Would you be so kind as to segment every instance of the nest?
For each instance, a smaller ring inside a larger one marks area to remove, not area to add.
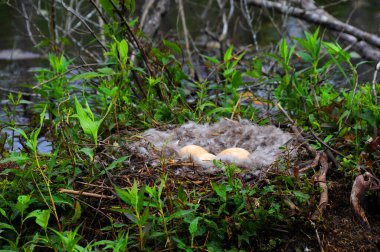
[[[149,129],[142,134],[140,141],[132,143],[127,147],[133,152],[141,156],[149,163],[153,165],[157,164],[163,160],[172,160],[175,162],[191,161],[202,170],[210,173],[218,171],[214,162],[202,162],[194,158],[189,160],[187,156],[180,156],[181,149],[187,146],[192,145],[200,146],[213,155],[217,155],[229,148],[242,148],[250,153],[245,159],[234,159],[233,155],[226,156],[220,161],[225,161],[228,163],[233,163],[244,170],[256,173],[263,169],[272,165],[283,153],[282,147],[289,145],[292,138],[291,134],[287,133],[276,127],[272,126],[260,126],[253,124],[247,120],[236,121],[223,119],[215,124],[198,124],[194,122],[187,123],[177,128],[166,130]]]

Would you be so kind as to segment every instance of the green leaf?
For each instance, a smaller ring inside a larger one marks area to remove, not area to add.
[[[149,207],[146,207],[144,210],[144,211],[139,222],[139,225],[145,225],[149,218],[150,214]]]
[[[232,74],[236,72],[236,69],[232,68],[229,68],[227,69],[223,72],[223,76],[226,78],[230,77]]]
[[[231,113],[233,109],[232,107],[220,107],[216,108],[208,112],[207,115],[208,116],[215,114],[224,113]]]
[[[202,112],[206,107],[216,107],[215,103],[211,102],[212,101],[209,101],[205,102],[199,107]]]
[[[313,62],[313,58],[312,57],[309,53],[303,52],[297,52],[298,56],[301,57],[302,60],[306,62],[310,62],[309,63]]]
[[[227,50],[224,55],[224,63],[226,63],[230,60],[232,56],[233,46],[230,46]]]
[[[13,156],[13,152],[11,156],[4,159],[0,160],[0,164],[4,163],[13,162],[25,162],[30,160],[30,158],[24,154],[21,153],[17,154],[19,153],[14,153],[15,155],[19,155],[17,156]],[[16,166],[15,167],[16,169]]]
[[[167,217],[167,221],[171,221],[173,219],[183,218],[191,213],[192,213],[196,210],[194,209],[189,209],[187,210],[180,210],[175,212],[171,215]]]
[[[45,229],[47,228],[50,216],[51,210],[49,209],[43,210],[37,209],[29,213],[25,219],[32,218],[32,217],[36,217],[36,223],[41,226],[41,227]]]
[[[283,38],[281,41],[280,46],[280,53],[281,57],[285,60],[286,63],[288,61],[286,60],[288,56],[288,48],[287,44],[286,39]]]
[[[82,211],[81,206],[79,201],[75,201],[74,214],[72,218],[72,223],[76,223],[79,219],[81,217]]]
[[[227,200],[227,188],[225,184],[221,184],[219,185],[214,182],[212,182],[212,187],[217,194],[222,200],[224,202],[228,201]]]
[[[326,136],[327,137],[323,140],[326,144],[327,143],[333,138],[333,135],[330,135]]]
[[[220,61],[214,57],[212,57],[205,55],[200,55],[205,58],[209,61],[213,63],[218,65],[219,63],[220,65]]]
[[[174,53],[178,54],[182,54],[182,50],[177,44],[167,40],[163,40],[163,44]]]
[[[307,202],[310,198],[310,196],[309,195],[304,193],[300,191],[293,191],[294,196],[297,197],[298,200],[302,203]]]
[[[92,79],[97,77],[101,77],[105,75],[97,72],[86,72],[84,73],[73,76],[70,80],[70,82],[74,82],[82,79],[87,80]]]
[[[114,70],[113,69],[108,67],[104,67],[104,68],[97,69],[98,72],[104,75],[110,75],[114,74]]]
[[[120,59],[122,64],[126,64],[128,59],[128,45],[125,39],[124,39],[118,43],[118,48]]]
[[[135,224],[139,224],[139,220],[136,215],[133,214],[128,211],[125,211],[124,214],[127,218]]]
[[[16,233],[18,233],[16,229],[11,225],[6,223],[0,223],[0,230],[3,229],[8,229],[14,231]]]
[[[71,117],[75,117],[78,118],[81,126],[85,134],[86,134],[92,137],[94,141],[95,145],[97,145],[97,140],[98,130],[100,126],[101,121],[94,121],[94,116],[91,111],[89,107],[87,101],[86,103],[87,107],[87,111],[84,110],[82,106],[79,102],[76,96],[74,98],[75,102],[75,106],[77,114],[76,114]]]
[[[94,152],[93,148],[83,147],[85,148],[80,149],[79,151],[84,153],[85,154],[89,157],[91,162],[94,160]]]
[[[121,200],[125,202],[126,204],[131,205],[131,201],[129,192],[120,188],[116,187],[115,188],[116,192],[118,196],[119,196]]]
[[[189,231],[192,236],[194,236],[198,229],[198,224],[200,217],[197,217],[193,219],[190,223],[189,227]]]
[[[135,0],[125,0],[124,5],[125,7],[128,11],[130,16],[133,15],[133,14],[135,10]]]
[[[18,198],[16,206],[15,206],[17,210],[18,210],[22,213],[26,210],[31,202],[30,202],[31,200],[31,196],[29,195],[22,195],[18,196]]]
[[[112,0],[100,0],[100,2],[104,11],[111,17],[114,17],[113,7],[110,1]]]
[[[233,76],[232,81],[232,85],[235,89],[239,87],[243,84],[243,81],[242,76],[240,72],[236,72]]]
[[[0,208],[0,211],[1,215],[2,215],[6,218],[8,219],[7,215],[4,209],[2,208]]]
[[[106,173],[106,172],[115,168],[120,164],[124,162],[128,157],[126,156],[119,158],[111,163],[107,168],[100,173],[100,175],[102,175]]]

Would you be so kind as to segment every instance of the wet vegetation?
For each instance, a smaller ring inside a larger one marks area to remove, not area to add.
[[[266,53],[253,52],[250,48],[227,47],[220,56],[216,54],[202,54],[198,64],[207,73],[203,76],[193,75],[197,66],[184,59],[187,52],[182,44],[170,40],[148,43],[148,39],[138,28],[138,19],[133,15],[134,1],[104,1],[97,5],[104,18],[104,62],[84,64],[68,56],[54,37],[40,43],[43,48],[49,48],[49,67],[35,71],[34,91],[39,97],[31,103],[21,94],[9,94],[5,109],[8,118],[2,124],[1,146],[0,177],[0,247],[5,251],[269,251],[349,250],[360,247],[370,250],[376,249],[379,216],[369,210],[369,223],[361,223],[349,206],[349,196],[354,178],[364,172],[369,172],[375,180],[379,170],[379,140],[377,129],[380,119],[378,100],[380,85],[376,83],[358,83],[357,63],[352,62],[350,55],[337,42],[325,40],[320,28],[316,28],[291,42],[285,38],[278,42],[274,51]],[[158,165],[153,166],[127,148],[129,144],[139,139],[139,133],[151,127],[165,128],[191,121],[202,123],[214,122],[226,117],[237,120],[244,118],[260,125],[274,124],[294,134],[294,144],[284,149],[285,153],[262,178],[252,178],[247,170],[217,162],[220,172],[205,174],[201,171],[181,172],[181,164],[163,157]],[[357,244],[329,239],[339,227],[339,218],[351,222],[340,228],[350,233],[346,238],[362,235]],[[22,127],[16,124],[19,106],[27,106],[32,116],[29,125]],[[42,136],[52,143],[51,153],[41,153],[37,147]],[[323,202],[327,189],[333,190],[333,201]],[[327,173],[327,184],[320,180],[323,172]],[[19,140],[23,148],[15,150],[14,145]],[[376,202],[376,195],[372,193],[366,197]]]

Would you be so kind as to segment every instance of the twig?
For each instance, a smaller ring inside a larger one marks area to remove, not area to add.
[[[190,73],[193,79],[195,76],[194,65],[192,61],[192,55],[191,57],[189,38],[189,33],[187,27],[185,15],[183,6],[183,2],[182,0],[178,0],[179,15],[180,15],[185,42],[187,56],[190,64]]]
[[[258,43],[257,40],[257,33],[254,29],[253,24],[252,26],[253,20],[253,18],[250,12],[247,4],[247,0],[240,0],[241,10],[245,19],[247,24],[248,24],[250,31],[252,35],[252,39],[255,47],[255,50],[258,51],[259,49]]]
[[[275,105],[275,106],[279,108],[280,110],[293,125],[297,124],[296,123],[289,115],[281,105],[280,103],[277,103],[274,99],[273,102]]]
[[[232,0],[230,0],[230,9],[228,15],[228,17],[226,13],[225,8],[226,1],[218,0],[217,1],[218,5],[220,9],[222,12],[222,18],[223,24],[222,33],[219,35],[218,40],[220,43],[224,42],[227,38],[228,31],[229,27],[229,22],[233,14],[234,10],[234,1]]]
[[[70,195],[67,196],[71,197],[76,200],[85,205],[89,207],[97,212],[98,212],[108,219],[109,217],[108,215],[99,209],[86,202],[82,200],[78,197]]]
[[[338,155],[343,156],[344,156],[343,154],[336,150],[331,147],[327,144],[314,133],[313,130],[310,130],[311,133],[316,140],[331,151]]]
[[[242,95],[242,93],[241,93],[237,102],[233,108],[233,110],[230,118],[232,121],[238,108],[239,107],[240,107]]]
[[[97,63],[89,63],[91,64],[86,64],[75,66],[69,69],[63,73],[61,74],[56,75],[53,77],[41,83],[37,84],[31,88],[34,89],[47,84],[48,83],[57,79],[64,76],[70,72],[77,69],[85,67],[97,66],[101,67],[100,66],[104,65],[106,66],[114,64],[114,63],[99,64]]]
[[[30,93],[23,92],[21,91],[8,89],[0,86],[0,90],[3,91],[7,92],[8,93],[18,94],[21,93],[21,95],[26,96],[35,97],[39,96],[38,94]]]
[[[74,9],[68,6],[62,1],[62,5],[67,11],[71,13],[79,19],[84,25],[92,35],[102,48],[105,51],[107,51],[107,49],[105,45],[101,42],[95,33],[87,23],[82,16],[77,13]]]
[[[86,192],[80,191],[72,190],[61,188],[59,190],[60,193],[63,193],[77,195],[91,197],[100,198],[113,199],[117,198],[114,196],[110,196],[104,195],[93,193]]]
[[[314,222],[310,221],[312,222],[310,222],[313,227],[314,228],[318,243],[320,247],[320,251],[323,252],[324,252],[323,245],[320,238],[319,234]]]

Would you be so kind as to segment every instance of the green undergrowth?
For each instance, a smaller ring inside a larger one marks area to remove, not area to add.
[[[351,63],[349,54],[336,43],[324,41],[317,30],[295,40],[295,45],[290,47],[284,38],[278,45],[278,53],[250,56],[248,52],[235,50],[233,46],[229,47],[221,58],[203,54],[202,59],[209,72],[207,77],[195,82],[188,74],[182,62],[182,48],[174,42],[164,41],[156,47],[131,48],[131,32],[135,30],[136,22],[121,20],[113,9],[123,6],[108,5],[102,0],[105,13],[111,21],[104,28],[108,41],[104,63],[95,65],[77,65],[63,54],[49,54],[50,67],[36,71],[38,101],[30,104],[20,96],[9,95],[7,129],[13,133],[9,136],[2,134],[0,197],[0,248],[9,251],[114,251],[205,250],[214,251],[275,250],[288,242],[284,233],[310,229],[310,213],[315,211],[320,191],[309,176],[294,176],[290,159],[276,163],[274,171],[262,180],[246,180],[247,174],[232,165],[224,167],[224,172],[185,179],[168,170],[164,160],[161,167],[134,166],[130,154],[116,155],[115,149],[121,148],[124,133],[169,124],[181,124],[190,120],[201,122],[212,122],[224,117],[250,119],[253,123],[264,124],[271,122],[287,124],[291,121],[305,131],[317,134],[323,142],[314,141],[310,143],[316,150],[324,150],[327,144],[341,154],[336,157],[341,164],[338,170],[342,176],[350,178],[358,173],[356,166],[363,163],[366,141],[376,132],[380,119],[376,98],[379,92],[380,86],[357,82],[356,66]],[[17,108],[26,104],[32,108],[35,116],[28,127],[16,127]],[[94,195],[86,197],[62,192],[62,188],[104,194],[112,198],[101,199]],[[38,142],[42,135],[52,143],[51,153],[39,153]],[[24,148],[15,152],[13,147],[18,135]],[[370,152],[365,157],[367,163],[373,164],[373,173],[378,173]],[[276,62],[272,72],[262,71],[269,62]],[[344,85],[338,86],[333,82],[343,79]],[[134,35],[142,42],[142,33]],[[264,95],[257,90],[266,90]]]

